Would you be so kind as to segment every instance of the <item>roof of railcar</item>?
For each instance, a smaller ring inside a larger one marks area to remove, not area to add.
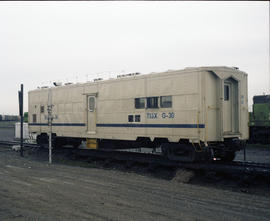
[[[218,66],[204,66],[202,67],[188,67],[184,69],[176,70],[169,70],[161,72],[153,72],[146,74],[137,75],[124,77],[106,79],[98,81],[90,81],[81,83],[69,84],[70,85],[55,86],[44,88],[39,88],[29,91],[30,92],[45,91],[51,88],[51,89],[64,88],[70,87],[70,88],[74,87],[83,86],[89,84],[99,84],[116,81],[127,80],[133,79],[137,79],[155,76],[167,74],[171,74],[175,73],[179,74],[197,72],[203,71],[222,72],[229,72],[240,73],[246,75],[248,74],[244,72],[239,70],[240,69],[236,67]]]

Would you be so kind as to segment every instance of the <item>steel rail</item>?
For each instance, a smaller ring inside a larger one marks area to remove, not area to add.
[[[85,158],[85,160],[89,160],[89,158],[109,160],[115,160],[130,163],[140,163],[152,165],[161,166],[180,168],[184,168],[193,170],[210,171],[220,172],[230,174],[242,174],[259,175],[270,178],[270,164],[252,162],[234,161],[230,163],[225,163],[220,161],[216,161],[199,163],[189,163],[179,162],[168,160],[165,156],[156,154],[144,153],[133,152],[123,151],[109,151],[103,150],[85,149],[81,149],[64,148],[60,149],[53,149],[53,152],[64,150],[69,150],[73,154],[78,157]],[[21,144],[17,141],[0,141],[0,145],[11,146]],[[26,147],[39,147],[37,144],[29,143],[22,143]]]
[[[113,151],[90,150],[88,149],[77,149],[73,151],[74,155],[85,157],[93,157],[103,159],[110,159],[128,162],[136,162],[164,166],[185,168],[187,169],[198,170],[211,171],[227,173],[232,174],[232,173],[245,174],[266,176],[270,178],[270,164],[266,164],[251,162],[243,162],[239,161],[228,163],[217,161],[198,163],[189,163],[170,161],[165,157],[161,155],[131,152]]]
[[[0,145],[8,146],[19,145],[20,145],[20,141],[0,141]],[[38,147],[38,146],[37,144],[24,142],[23,145],[25,147]]]

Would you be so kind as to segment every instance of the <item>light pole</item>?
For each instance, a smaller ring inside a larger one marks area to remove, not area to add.
[[[52,104],[52,93],[51,88],[49,88],[48,99],[47,112],[48,110],[48,119],[49,135],[49,164],[53,163],[52,162],[52,123],[53,119],[52,110],[53,105]]]

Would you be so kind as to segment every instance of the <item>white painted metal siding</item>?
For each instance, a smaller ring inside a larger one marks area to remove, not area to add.
[[[237,79],[239,83],[239,134],[237,135],[242,139],[247,139],[248,130],[247,123],[248,116],[247,107],[247,74],[234,69],[225,67],[206,67],[204,68],[192,68],[183,70],[144,75],[90,83],[72,85],[52,88],[53,115],[55,115],[53,130],[58,136],[87,137],[110,139],[119,139],[134,140],[138,137],[163,138],[167,138],[171,141],[179,141],[179,139],[188,139],[193,142],[206,141],[222,141],[224,137],[223,128],[223,92],[224,80],[230,77]],[[29,92],[29,107],[30,131],[39,133],[48,131],[46,124],[47,121],[45,117],[47,108],[45,106],[45,113],[40,114],[40,105],[47,105],[48,95],[48,89],[41,89]],[[172,96],[172,108],[145,109],[135,109],[134,102],[134,98],[147,97],[153,97],[156,96]],[[86,125],[94,120],[89,121],[89,113],[87,100],[89,96],[96,96],[95,123],[96,121],[95,133],[89,133],[90,126]],[[128,115],[140,115],[140,122],[128,122]],[[32,121],[32,114],[37,114],[37,127]],[[167,116],[173,112],[173,118],[161,116]],[[240,102],[241,96],[243,96],[243,103]],[[149,114],[155,116],[155,118],[150,118]],[[232,138],[236,134],[231,134]]]

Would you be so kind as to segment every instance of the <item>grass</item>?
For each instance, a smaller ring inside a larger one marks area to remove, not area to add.
[[[17,122],[11,121],[0,121],[0,128],[14,128],[15,127],[15,123]]]

